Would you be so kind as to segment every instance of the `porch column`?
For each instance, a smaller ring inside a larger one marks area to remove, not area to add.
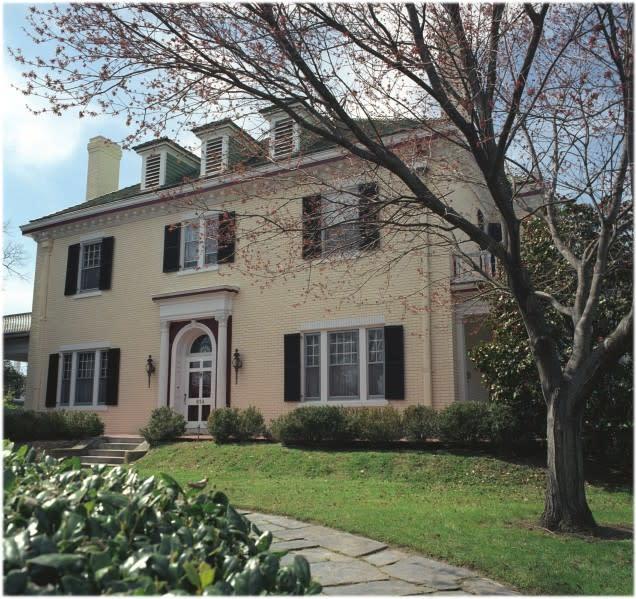
[[[225,407],[226,402],[227,380],[228,346],[227,348],[227,328],[228,314],[216,315],[218,324],[217,345],[217,363],[215,407]]]
[[[161,321],[160,330],[161,334],[160,341],[159,371],[158,392],[158,407],[167,405],[169,362],[169,338],[170,322],[166,321]]]

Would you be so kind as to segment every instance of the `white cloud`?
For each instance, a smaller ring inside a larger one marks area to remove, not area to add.
[[[4,158],[16,170],[29,170],[34,166],[41,167],[54,165],[68,160],[79,147],[87,142],[89,123],[78,119],[76,111],[70,111],[61,116],[46,114],[35,116],[26,108],[26,104],[35,107],[41,105],[36,98],[25,96],[19,91],[11,87],[11,83],[20,86],[23,81],[17,70],[6,67],[2,83],[2,90],[4,119]],[[90,126],[94,126],[97,122],[93,120]]]
[[[32,308],[33,284],[32,280],[25,280],[18,278],[7,278],[3,281],[2,302],[2,309],[3,315],[8,314],[24,312],[30,312]]]

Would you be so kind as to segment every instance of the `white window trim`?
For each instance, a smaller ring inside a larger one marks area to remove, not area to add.
[[[80,296],[89,296],[100,295],[101,291],[99,288],[82,291],[81,288],[81,281],[83,258],[85,246],[103,242],[103,236],[98,237],[92,236],[89,238],[80,240],[80,247],[78,271],[75,297]],[[102,252],[102,248],[100,248],[100,275],[101,273],[102,261],[103,257]]]
[[[382,328],[384,325],[384,317],[364,317],[357,319],[345,319],[333,321],[321,321],[325,323],[339,323],[335,326],[306,328],[301,327],[301,403],[308,405],[333,405],[347,407],[353,407],[366,406],[375,407],[388,405],[390,403],[383,397],[368,395],[368,360],[367,329]],[[329,368],[328,345],[328,333],[340,330],[353,330],[358,329],[359,385],[359,397],[355,399],[329,399]],[[320,399],[305,399],[305,338],[306,334],[320,334]],[[360,321],[366,319],[374,321],[369,323],[362,322],[357,326],[352,326],[351,321]]]
[[[300,150],[300,129],[299,124],[288,115],[284,114],[273,118],[270,122],[270,135],[271,139],[270,148],[270,158],[274,160],[287,158],[296,155]],[[290,154],[277,156],[275,151],[276,143],[275,134],[276,126],[279,122],[292,119],[292,150]]]
[[[103,295],[102,290],[96,289],[98,290],[92,290],[84,292],[79,292],[79,291],[74,295],[71,297],[74,299],[80,299],[84,298],[100,296]]]
[[[56,409],[64,410],[105,411],[109,407],[105,404],[98,404],[99,392],[99,383],[101,371],[101,353],[110,349],[110,344],[103,344],[88,343],[65,346],[61,346],[59,350],[58,381],[56,399]],[[92,403],[89,405],[85,404],[75,405],[76,382],[78,359],[78,354],[84,352],[92,351],[95,353],[93,374]],[[63,374],[64,354],[72,353],[69,398],[69,403],[65,405],[61,405],[62,380]]]
[[[206,215],[198,215],[181,222],[182,232],[180,236],[180,261],[178,275],[185,275],[218,270],[219,266],[218,261],[218,240],[217,243],[217,263],[213,264],[205,264],[205,244],[207,237],[207,233],[206,229],[208,220],[216,219],[218,224],[218,214]],[[185,255],[185,235],[184,231],[186,226],[198,219],[198,250],[197,265],[192,267],[184,267]],[[203,235],[199,234],[202,230],[206,231]]]

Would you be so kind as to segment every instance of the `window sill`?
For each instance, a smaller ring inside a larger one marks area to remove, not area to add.
[[[75,299],[100,296],[102,295],[102,291],[100,290],[93,290],[95,291],[79,292],[72,296]]]
[[[103,404],[97,405],[83,405],[67,406],[59,404],[55,408],[59,410],[80,411],[106,411],[108,406]]]
[[[218,265],[213,265],[200,268],[185,269],[177,271],[176,275],[181,276],[190,275],[208,272],[213,272],[218,271],[219,267]]]
[[[363,407],[361,406],[377,407],[389,405],[388,400],[379,398],[366,399],[368,400],[354,399],[350,400],[336,399],[324,401],[318,400],[301,400],[301,403],[308,405],[314,405],[318,406],[327,405],[333,405],[343,407]]]

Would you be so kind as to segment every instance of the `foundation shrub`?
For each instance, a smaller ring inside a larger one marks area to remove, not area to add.
[[[348,411],[349,429],[356,438],[374,443],[383,443],[396,441],[404,437],[403,420],[399,411],[390,406],[379,408],[353,408]]]
[[[272,533],[262,531],[234,509],[222,492],[207,493],[185,492],[173,478],[165,474],[144,478],[135,469],[95,467],[83,469],[78,458],[60,461],[48,456],[36,461],[34,450],[25,445],[15,452],[11,443],[4,443],[4,511],[3,591],[8,595],[136,596],[141,595],[303,595],[320,593],[321,586],[311,581],[310,566],[302,556],[295,556],[289,566],[280,566],[284,552],[271,552]]]
[[[251,406],[246,409],[239,412],[238,433],[238,440],[243,441],[250,440],[265,434],[266,430],[264,418],[259,410],[253,406]]]
[[[208,419],[208,429],[210,433],[214,438],[216,443],[222,444],[231,441],[247,441],[265,434],[266,430],[264,419],[258,408],[251,406],[244,410],[240,410],[237,408],[222,408],[212,411]]]
[[[491,436],[491,423],[489,405],[484,402],[458,402],[450,405],[439,414],[438,425],[439,437],[442,442],[452,444],[466,446],[473,445],[481,441],[490,440]]]
[[[104,431],[104,424],[96,413],[88,412],[56,410],[42,412],[17,408],[5,409],[3,414],[4,420],[4,434],[5,438],[15,441],[58,440],[69,440],[82,439],[101,435]]]
[[[152,411],[150,419],[147,425],[139,431],[140,433],[150,446],[154,446],[174,440],[185,433],[186,427],[185,417],[168,407],[161,407]]]
[[[403,414],[404,431],[406,438],[411,441],[425,441],[438,435],[438,423],[439,415],[434,409],[428,406],[417,405],[413,405],[406,408]]]
[[[270,428],[273,438],[285,444],[303,442],[309,442],[314,443],[326,441],[341,441],[352,438],[346,410],[336,406],[308,406],[296,409],[274,420],[271,424]]]

